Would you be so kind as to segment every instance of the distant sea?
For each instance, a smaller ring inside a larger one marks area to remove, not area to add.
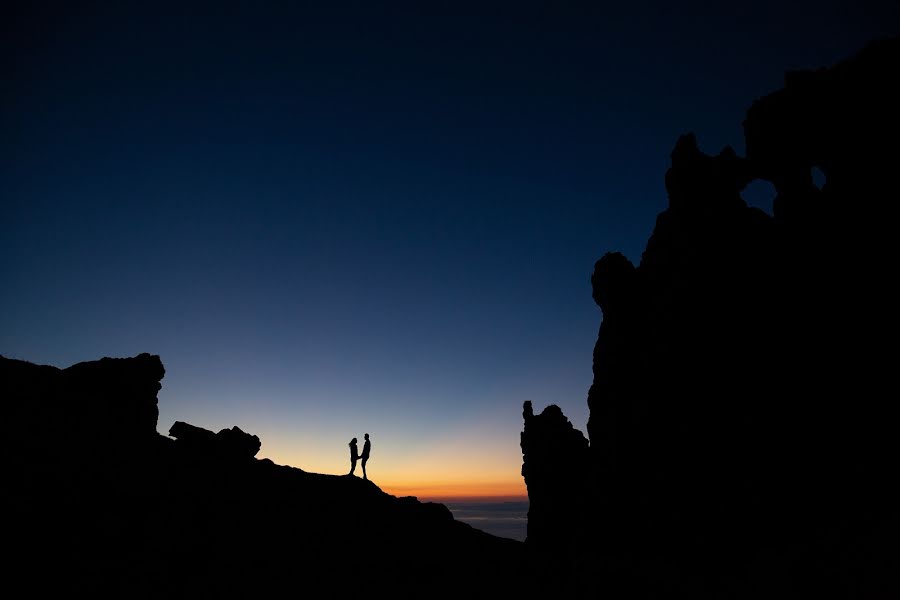
[[[451,500],[442,501],[451,512],[456,520],[464,522],[476,528],[496,536],[525,541],[527,530],[527,514],[529,506],[529,501]]]

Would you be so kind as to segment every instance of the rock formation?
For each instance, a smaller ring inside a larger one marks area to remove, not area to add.
[[[185,450],[212,456],[220,456],[249,459],[254,457],[262,447],[258,436],[247,433],[235,426],[230,429],[222,429],[216,435],[211,431],[182,422],[177,420],[169,430],[169,436],[175,438]]]
[[[584,477],[589,471],[588,442],[582,433],[576,430],[556,405],[548,406],[540,415],[534,416],[530,402],[525,402],[525,428],[521,436],[521,445],[535,450],[526,457],[521,473],[530,486],[530,507],[537,517],[528,519],[528,538],[538,547],[552,547],[554,554],[572,543],[572,539],[578,532],[577,522],[570,521],[573,515],[582,512],[578,510],[541,510],[545,498],[552,498],[562,492],[570,504],[577,503],[585,498]]]
[[[528,550],[562,551],[549,535],[530,525],[558,521],[565,510],[567,521],[584,523],[585,536],[570,534],[569,562],[579,565],[579,592],[592,597],[674,597],[747,598],[797,596],[857,598],[898,597],[895,579],[900,563],[890,541],[898,535],[900,499],[892,484],[897,454],[896,414],[887,350],[896,336],[897,293],[889,282],[894,268],[891,248],[900,134],[900,98],[893,81],[900,70],[900,39],[872,43],[855,56],[830,68],[787,74],[784,89],[754,101],[745,119],[746,157],[727,147],[714,157],[701,152],[692,133],[677,140],[665,178],[669,206],[660,215],[638,266],[616,252],[599,258],[592,276],[593,296],[603,314],[593,358],[594,380],[588,392],[589,475],[567,474],[579,480],[551,485],[559,475],[531,469],[528,465],[581,463],[584,450],[542,443],[529,434],[535,418],[527,404],[522,445],[530,498]],[[771,180],[777,192],[772,216],[748,206],[739,194],[754,179]],[[588,488],[591,496],[581,514],[573,515],[572,489]],[[826,184],[816,187],[811,169],[822,171]]]
[[[311,473],[256,458],[260,439],[235,427],[216,433],[178,421],[166,437],[156,432],[158,390],[165,373],[160,357],[149,355],[81,363],[63,370],[0,357],[0,387],[10,418],[6,467],[8,587],[22,596],[280,598],[287,595],[448,597],[737,598],[793,597],[898,598],[900,498],[896,489],[897,415],[890,348],[897,335],[892,237],[900,132],[900,96],[893,85],[900,68],[900,38],[878,42],[833,67],[787,75],[784,89],[754,101],[745,119],[746,157],[727,147],[713,157],[702,152],[690,133],[677,140],[665,178],[668,199],[637,267],[617,252],[599,258],[591,278],[594,299],[604,313],[593,355],[594,379],[587,396],[590,413],[586,439],[554,404],[536,415],[530,401],[524,404],[523,467],[530,503],[527,543],[487,535],[453,519],[446,506],[387,495],[369,480]],[[740,193],[753,179],[771,180],[777,191],[773,216],[747,206]],[[815,186],[813,167],[825,174],[825,185]],[[372,550],[360,561],[358,550],[364,543]]]
[[[177,421],[167,437],[157,433],[157,394],[165,371],[159,357],[144,354],[131,358],[106,358],[61,369],[0,357],[0,390],[10,415],[12,446],[5,472],[8,524],[4,531],[7,553],[8,588],[25,597],[176,598],[277,598],[321,594],[331,597],[437,594],[452,597],[476,594],[493,597],[527,590],[522,542],[493,536],[454,519],[447,506],[388,495],[370,481],[342,475],[316,474],[254,458],[260,448],[260,438],[234,427],[215,432]]]

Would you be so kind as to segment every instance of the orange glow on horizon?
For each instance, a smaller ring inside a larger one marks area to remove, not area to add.
[[[527,490],[523,482],[506,482],[502,483],[424,483],[415,485],[390,483],[378,484],[384,492],[399,497],[414,496],[421,501],[432,501],[441,502],[449,500],[463,501],[468,500],[489,500],[498,502],[507,501],[528,501]]]
[[[397,497],[413,496],[422,501],[434,501],[476,499],[499,502],[527,500],[527,489],[521,473],[522,459],[521,449],[507,440],[481,431],[466,430],[465,435],[433,436],[410,449],[406,446],[396,444],[393,440],[403,437],[401,433],[374,437],[373,457],[368,466],[368,478],[384,492]],[[332,434],[327,440],[335,449],[324,456],[318,449],[313,436],[279,436],[272,433],[273,442],[266,445],[265,456],[277,464],[297,467],[307,472],[334,475],[345,475],[349,472],[346,444],[334,442]],[[362,477],[361,465],[357,465],[355,476]]]

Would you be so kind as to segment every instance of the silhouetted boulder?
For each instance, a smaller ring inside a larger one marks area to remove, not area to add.
[[[186,449],[195,450],[212,449],[216,444],[216,436],[214,432],[180,421],[176,421],[170,428],[168,433],[170,437],[177,439],[180,445]]]
[[[252,458],[257,454],[261,447],[260,439],[256,436],[245,432],[236,426],[220,430],[217,434],[205,429],[191,425],[181,421],[176,421],[169,430],[169,435],[177,440],[180,446],[190,451],[230,458]]]
[[[226,452],[241,457],[252,458],[258,453],[261,447],[261,443],[259,437],[245,432],[235,425],[231,429],[221,429],[217,434],[217,438],[224,447],[227,448]]]

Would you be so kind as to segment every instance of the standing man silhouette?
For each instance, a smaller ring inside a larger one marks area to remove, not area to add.
[[[361,456],[361,463],[363,474],[363,478],[367,480],[366,465],[367,461],[368,461],[371,449],[371,444],[368,433],[365,433],[364,436],[365,440],[363,450]]]
[[[357,443],[357,438],[353,437],[349,444],[350,452],[351,467],[349,475],[354,475],[354,473],[358,459],[359,459]]]

